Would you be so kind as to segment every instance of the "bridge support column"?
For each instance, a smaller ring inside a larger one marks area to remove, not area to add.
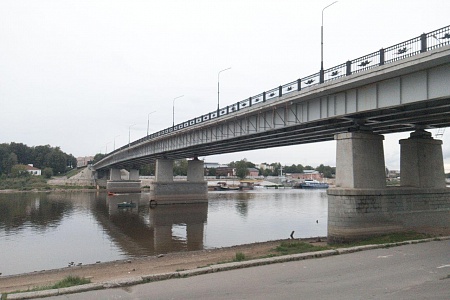
[[[337,145],[336,168],[336,187],[328,189],[328,243],[348,242],[382,234],[412,230],[423,232],[446,233],[450,230],[450,190],[440,183],[444,182],[442,152],[440,148],[440,142],[432,139],[426,134],[414,132],[410,139],[400,141],[402,157],[401,169],[402,187],[385,187],[384,162],[382,143],[382,137],[368,133],[353,133],[336,135]],[[431,176],[433,183],[423,176]],[[432,168],[439,170],[428,170]]]
[[[156,162],[155,176],[156,182],[172,182],[173,180],[173,160],[165,159],[157,159]]]
[[[204,179],[203,161],[196,159],[188,161],[187,181],[173,181],[173,161],[162,159],[156,161],[156,179],[151,186],[151,200],[158,204],[192,203],[203,202],[207,202],[207,183]]]
[[[442,149],[442,141],[433,139],[430,133],[423,130],[417,130],[410,134],[410,138],[406,139],[400,140],[401,149],[400,158],[400,170],[401,186],[423,188],[446,188]]]
[[[336,187],[349,188],[384,188],[386,184],[383,144],[384,136],[375,134],[368,132],[349,132],[335,135],[335,140],[337,140],[336,171]]]
[[[110,169],[110,180],[107,181],[106,188],[108,192],[115,193],[137,193],[141,192],[140,182],[139,177],[139,170],[131,170],[129,174],[129,180],[122,180],[121,175],[121,169]]]
[[[109,180],[112,180],[117,181],[121,180],[121,173],[120,169],[110,169],[110,176]]]
[[[131,169],[129,172],[129,180],[133,180],[135,181],[139,180],[139,170],[135,169]]]

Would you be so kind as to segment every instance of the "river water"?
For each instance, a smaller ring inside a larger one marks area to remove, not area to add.
[[[295,238],[327,236],[327,196],[325,190],[269,189],[256,189],[251,191],[233,192],[208,192],[209,203],[199,204],[159,205],[154,208],[149,207],[149,193],[109,196],[103,192],[60,192],[38,193],[0,193],[0,272],[2,276],[65,267],[71,262],[87,264],[180,251],[198,250],[288,238],[293,230]],[[118,208],[117,204],[124,201],[132,201],[138,204],[133,208]]]

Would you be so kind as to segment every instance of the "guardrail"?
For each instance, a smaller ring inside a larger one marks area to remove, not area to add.
[[[370,69],[375,67],[390,63],[450,44],[450,25],[428,33],[389,47],[341,64],[323,71],[323,80],[321,80],[320,72],[308,76],[263,92],[259,94],[240,101],[217,110],[178,124],[149,135],[117,149],[107,155],[108,156],[137,144],[189,127],[225,116],[265,102],[269,102],[290,93],[304,89],[307,89],[322,83]]]

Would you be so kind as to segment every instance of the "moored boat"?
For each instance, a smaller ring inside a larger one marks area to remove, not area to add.
[[[320,182],[316,180],[305,180],[305,181],[298,184],[294,186],[294,188],[309,189],[326,189],[329,187],[328,183],[322,182]]]

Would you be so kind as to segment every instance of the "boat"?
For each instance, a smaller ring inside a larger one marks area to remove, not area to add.
[[[214,190],[217,191],[226,191],[239,190],[239,187],[235,186],[228,186],[226,182],[219,182],[218,181],[217,186],[214,186]]]
[[[118,208],[122,208],[135,207],[136,205],[136,203],[130,202],[121,202],[123,203],[118,203]]]
[[[294,188],[309,189],[326,189],[329,187],[328,183],[322,182],[317,181],[317,180],[308,179],[294,186]]]

